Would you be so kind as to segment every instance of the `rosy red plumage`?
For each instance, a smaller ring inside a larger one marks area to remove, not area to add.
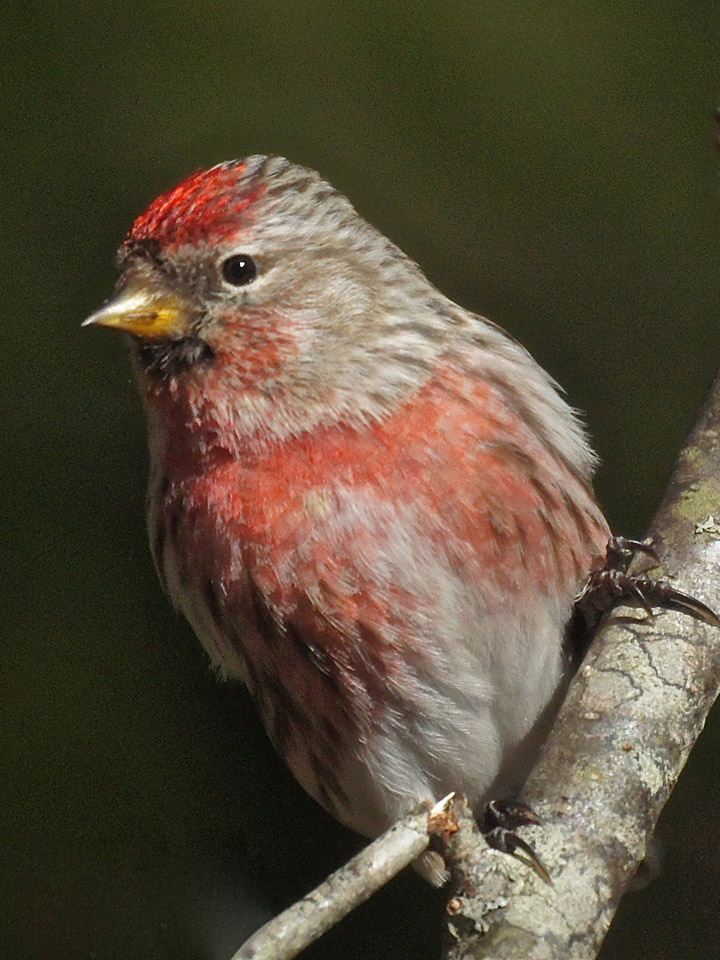
[[[361,219],[348,202],[315,173],[275,157],[253,157],[196,174],[156,201],[136,222],[122,248],[118,295],[89,320],[130,332],[135,366],[148,411],[152,471],[147,508],[151,543],[160,578],[222,672],[247,682],[272,739],[302,785],[341,821],[372,836],[416,804],[457,789],[479,807],[490,795],[520,784],[541,740],[566,673],[563,636],[575,596],[591,570],[601,564],[609,532],[589,486],[594,460],[580,423],[547,375],[504,331],[447,300],[395,246]]]

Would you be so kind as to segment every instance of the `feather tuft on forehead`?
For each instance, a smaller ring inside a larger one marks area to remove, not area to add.
[[[171,190],[157,198],[142,215],[137,218],[123,244],[123,253],[151,243],[165,249],[201,242],[211,236],[213,243],[236,234],[248,217],[248,209],[265,190],[264,185],[258,183],[244,161],[229,161],[191,175]]]

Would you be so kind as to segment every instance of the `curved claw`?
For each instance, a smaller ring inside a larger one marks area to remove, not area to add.
[[[648,604],[652,604],[678,611],[715,627],[720,627],[720,617],[708,606],[697,599],[677,590],[665,581],[643,580],[636,580],[634,586],[643,598],[643,604],[647,610]]]
[[[552,887],[552,880],[548,870],[530,845],[513,832],[501,827],[497,827],[485,835],[486,843],[495,849],[511,855],[531,868],[541,880]]]
[[[653,608],[646,594],[642,588],[643,581],[640,581],[628,578],[626,583],[623,585],[627,595],[622,598],[627,603],[633,596],[645,610],[649,616],[653,617]],[[652,583],[652,581],[647,581],[647,583]]]
[[[619,572],[626,572],[633,557],[636,552],[644,553],[656,561],[660,559],[651,541],[647,540],[640,541],[619,536],[610,538],[606,550],[606,570],[615,570]]]

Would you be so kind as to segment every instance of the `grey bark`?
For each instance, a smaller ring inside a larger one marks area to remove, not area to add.
[[[540,815],[543,826],[522,831],[551,872],[554,884],[548,887],[523,865],[486,848],[468,816],[459,811],[461,828],[451,842],[455,859],[454,892],[449,903],[448,936],[444,960],[589,960],[596,956],[621,897],[643,857],[661,811],[680,774],[720,688],[720,631],[677,613],[662,612],[651,618],[625,607],[615,613],[600,630],[586,660],[573,681],[541,759],[526,784],[521,797]],[[680,457],[650,531],[663,566],[651,573],[720,610],[720,381],[719,377]]]

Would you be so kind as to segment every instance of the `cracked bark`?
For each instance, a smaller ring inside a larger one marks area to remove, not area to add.
[[[459,811],[460,829],[450,842],[455,868],[448,910],[448,934],[444,960],[589,960],[596,956],[621,897],[645,853],[660,812],[676,782],[720,688],[720,631],[679,614],[663,612],[651,620],[625,607],[604,623],[572,684],[541,758],[526,784],[521,797],[540,815],[544,826],[523,831],[549,869],[554,886],[546,886],[524,866],[485,847],[467,812]],[[720,598],[720,375],[676,465],[651,531],[662,565],[651,574],[667,580],[719,610]]]

